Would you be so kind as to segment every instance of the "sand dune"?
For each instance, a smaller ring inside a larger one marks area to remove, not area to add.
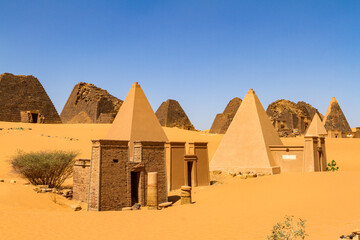
[[[70,202],[59,198],[61,205],[53,202],[49,194],[38,194],[33,191],[31,186],[25,187],[22,179],[12,172],[8,161],[17,150],[32,151],[52,149],[72,149],[80,152],[80,157],[90,157],[91,139],[103,138],[110,125],[102,124],[43,125],[0,122],[0,145],[0,178],[6,178],[6,183],[0,183],[0,239],[181,239],[265,239],[274,224],[286,215],[292,215],[306,219],[309,239],[335,239],[342,234],[351,232],[354,228],[360,228],[358,200],[360,196],[357,184],[360,171],[360,139],[328,139],[326,146],[329,160],[335,159],[340,167],[340,172],[284,174],[244,180],[223,175],[218,180],[224,184],[195,188],[192,199],[197,203],[181,207],[178,201],[173,207],[159,211],[144,210],[127,212],[73,212],[66,204]],[[209,141],[209,156],[212,156],[223,135],[181,130],[173,128],[163,128],[171,141]],[[303,144],[303,138],[289,138],[281,140],[286,144]],[[19,183],[9,184],[8,179],[17,179]],[[178,196],[180,192],[174,191],[170,195]],[[22,126],[25,130],[13,130]]]

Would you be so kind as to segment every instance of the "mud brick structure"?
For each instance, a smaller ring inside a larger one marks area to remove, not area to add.
[[[170,99],[166,100],[168,101],[163,102],[157,110],[155,114],[159,121],[161,125],[161,126],[168,127],[176,127],[181,129],[190,130],[195,130],[194,126],[193,126],[188,117],[181,106],[178,101]]]
[[[33,76],[15,75],[8,73],[0,74],[0,121],[35,123],[61,123],[60,118],[54,106],[42,85],[41,84],[38,79]]]
[[[167,172],[168,190],[180,189],[183,185],[195,187],[198,186],[207,186],[210,184],[209,169],[208,151],[206,142],[192,142],[188,143],[188,148],[186,152],[186,142],[167,142],[165,146],[166,146],[166,158]]]
[[[97,87],[93,84],[81,82],[75,85],[60,115],[61,119],[64,123],[112,123],[123,102],[123,101],[109,94],[107,91]]]
[[[88,210],[97,211],[105,211],[122,210],[122,208],[132,206],[136,203],[146,206],[148,193],[148,173],[157,173],[157,203],[161,204],[167,202],[167,188],[165,154],[164,142],[134,142],[134,149],[137,153],[131,161],[129,157],[129,141],[107,140],[93,140],[92,155],[91,160],[78,159],[74,167],[74,184],[73,188],[74,194],[74,199],[81,201],[88,202]],[[91,168],[87,167],[90,161]]]
[[[352,133],[352,131],[348,122],[338,102],[335,97],[333,97],[330,103],[327,111],[323,121],[325,127],[329,134],[328,137],[331,138],[337,138],[346,137],[347,134]]]
[[[211,127],[210,132],[211,133],[225,134],[233,119],[236,113],[242,102],[241,98],[234,97],[228,104],[223,112],[224,113],[217,114]]]
[[[78,201],[87,202],[88,196],[90,177],[90,159],[77,159],[74,165],[73,178],[73,199]]]
[[[147,205],[148,183],[148,173],[156,173],[157,177],[157,192],[155,193],[153,188],[150,194],[153,198],[157,194],[157,201],[152,200],[153,205],[155,201],[159,204],[167,202],[167,184],[165,150],[165,144],[167,138],[154,113],[143,91],[138,83],[134,83],[116,117],[107,135],[107,139],[101,140],[93,140],[92,152],[90,164],[91,165],[89,173],[88,210],[100,211],[121,210],[125,207],[133,206],[136,203],[143,206]],[[74,184],[79,183],[87,183],[82,175],[87,174],[85,170],[81,170],[80,166],[75,166],[73,170],[78,172],[75,175]],[[74,191],[84,189],[79,186],[74,186]],[[75,196],[83,197],[87,194],[77,193],[76,192]],[[150,187],[154,187],[154,183],[150,183]]]
[[[277,132],[272,124],[261,103],[254,91],[251,88],[243,101],[228,130],[224,136],[210,164],[210,171],[220,170],[233,173],[242,172],[252,172],[277,174],[283,172],[297,172],[320,171],[325,171],[326,165],[326,159],[325,138],[319,134],[325,135],[318,126],[320,119],[315,116],[313,121],[310,125],[311,129],[309,136],[305,136],[305,142],[303,146],[285,146],[281,141]]]
[[[270,104],[267,109],[267,113],[271,120],[273,125],[281,137],[292,136],[299,134],[305,134],[310,124],[315,113],[319,113],[320,119],[323,116],[313,107],[311,105],[304,102],[298,102],[297,104],[288,100],[281,99]]]

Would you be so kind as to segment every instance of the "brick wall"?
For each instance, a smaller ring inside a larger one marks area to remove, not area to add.
[[[162,203],[167,202],[167,181],[166,174],[165,151],[165,142],[148,142],[144,141],[141,142],[142,154],[142,161],[141,161],[145,168],[145,173],[150,172],[158,172],[158,204]],[[147,176],[145,176],[145,197],[147,193]],[[140,142],[135,142],[134,145],[139,143]],[[145,203],[146,205],[146,200]]]
[[[73,198],[78,201],[87,202],[88,194],[89,190],[90,172],[90,159],[78,159],[75,163],[74,167],[73,176]]]

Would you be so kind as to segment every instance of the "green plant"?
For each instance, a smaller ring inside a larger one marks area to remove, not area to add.
[[[339,167],[335,165],[337,165],[337,164],[335,160],[332,160],[331,162],[327,164],[328,166],[326,167],[326,171],[338,171],[339,169]]]
[[[78,154],[76,152],[68,151],[42,151],[38,152],[32,152],[28,153],[22,152],[18,152],[17,155],[12,158],[11,162],[13,169],[24,177],[31,183],[35,185],[49,185],[50,188],[59,188],[64,182],[67,178],[71,177],[73,170],[73,166],[75,158]]]
[[[271,235],[266,237],[267,240],[291,240],[304,239],[307,235],[305,232],[305,224],[306,220],[299,219],[299,221],[295,223],[293,218],[295,217],[291,216],[285,216],[285,220],[284,222],[280,222],[274,225],[272,230],[272,234]]]

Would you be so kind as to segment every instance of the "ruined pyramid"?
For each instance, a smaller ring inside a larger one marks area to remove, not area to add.
[[[242,102],[241,98],[235,97],[228,103],[223,113],[217,114],[211,127],[210,132],[211,133],[225,134],[231,123],[236,113]]]
[[[175,127],[188,130],[195,130],[194,126],[193,126],[188,117],[181,106],[178,101],[170,99],[166,100],[168,101],[163,102],[157,110],[155,114],[160,122],[161,126],[170,127]]]
[[[144,93],[139,84],[136,81],[132,86],[121,107],[107,134],[106,139],[123,140],[130,141],[130,149],[132,149],[134,141],[158,141],[165,142],[167,141],[167,137],[154,113],[154,112]]]
[[[317,137],[322,136],[326,136],[327,134],[327,132],[322,121],[321,120],[319,114],[316,113],[314,116],[312,121],[306,133],[306,136],[313,136]]]
[[[275,164],[269,148],[270,145],[283,145],[277,133],[272,125],[268,116],[254,91],[251,88],[243,100],[243,101],[221,142],[210,164],[210,171],[219,170],[227,172],[252,171],[258,171],[275,173],[279,168]]]
[[[339,104],[335,97],[333,97],[330,103],[323,121],[326,130],[329,131],[329,130],[336,131],[341,131],[343,134],[351,132],[351,129],[343,112],[341,109]]]
[[[93,84],[82,82],[75,85],[60,115],[61,119],[64,123],[112,123],[117,113],[121,106],[123,101],[111,95],[105,90],[97,87]]]

